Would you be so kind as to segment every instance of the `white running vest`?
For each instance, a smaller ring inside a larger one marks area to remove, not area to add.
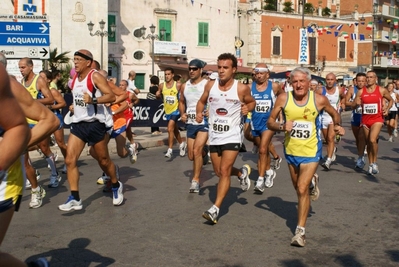
[[[95,72],[90,72],[81,82],[76,78],[74,85],[72,89],[73,99],[74,113],[72,122],[76,123],[84,121],[87,122],[91,122],[97,120],[101,122],[101,123],[105,123],[107,118],[108,112],[107,108],[102,104],[97,104],[97,113],[95,113],[94,105],[84,103],[83,98],[83,94],[86,93],[92,97],[92,94],[87,87],[87,78]],[[97,89],[96,90],[95,95],[97,97],[103,96],[100,90],[98,90],[93,81],[93,88]]]
[[[191,84],[190,80],[186,82],[184,93],[185,103],[186,101],[187,124],[198,125],[202,125],[206,124],[206,121],[204,117],[204,120],[200,123],[196,122],[196,106],[204,91],[205,85],[208,81],[204,79],[205,80],[203,80],[197,84]]]
[[[396,93],[394,92],[393,91],[390,95],[393,100],[393,104],[389,111],[398,111],[398,109],[396,105],[396,101],[397,101],[396,97]]]
[[[326,91],[325,95],[329,101],[332,107],[339,112],[340,104],[340,95],[339,88],[337,87],[335,87],[335,90],[333,94],[329,94],[326,89]],[[326,112],[323,111],[322,115],[322,119],[332,119],[330,115]]]
[[[208,99],[209,107],[209,139],[210,145],[222,145],[232,143],[242,143],[243,137],[243,118],[241,112],[241,102],[238,96],[237,87],[238,81],[234,79],[234,83],[228,91],[223,91],[219,89],[218,81],[215,82],[210,91]]]

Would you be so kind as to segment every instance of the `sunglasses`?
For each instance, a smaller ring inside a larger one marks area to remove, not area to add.
[[[196,71],[200,68],[196,67],[189,67],[188,70],[191,71]]]

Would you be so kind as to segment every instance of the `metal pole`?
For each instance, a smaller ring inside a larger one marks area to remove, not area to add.
[[[373,17],[372,34],[372,40],[371,57],[371,70],[373,70],[374,66],[374,59],[375,61],[374,55],[375,51],[374,53],[374,46],[375,38],[374,40],[375,28],[375,9],[373,5]]]
[[[155,40],[154,36],[151,37],[152,43],[152,75],[154,75],[154,38]]]
[[[103,35],[99,35],[101,36],[101,69],[105,68],[104,67],[103,58]]]
[[[302,29],[304,29],[304,1],[303,0],[300,2],[302,6],[301,5],[302,13]],[[303,67],[303,64],[301,64],[301,67]]]

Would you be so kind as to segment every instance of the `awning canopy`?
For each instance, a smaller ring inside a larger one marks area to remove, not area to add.
[[[161,70],[163,70],[168,67],[172,68],[176,71],[177,70],[184,71],[188,72],[188,63],[184,64],[168,63],[159,63],[158,66],[159,66]],[[240,73],[247,74],[251,74],[252,72],[252,68],[248,67],[244,67],[238,66],[237,68],[237,72]],[[202,70],[207,71],[217,72],[217,65],[215,64],[208,64],[204,67],[205,68]]]

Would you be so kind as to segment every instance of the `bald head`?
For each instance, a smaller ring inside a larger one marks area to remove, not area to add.
[[[78,52],[83,54],[91,58],[92,60],[93,58],[93,56],[91,52],[85,49],[80,49],[82,50],[78,50]]]
[[[129,78],[130,80],[134,80],[136,76],[136,75],[135,71],[130,71],[129,74]]]
[[[334,87],[336,83],[336,75],[333,73],[328,73],[326,76],[326,89],[330,89]]]

